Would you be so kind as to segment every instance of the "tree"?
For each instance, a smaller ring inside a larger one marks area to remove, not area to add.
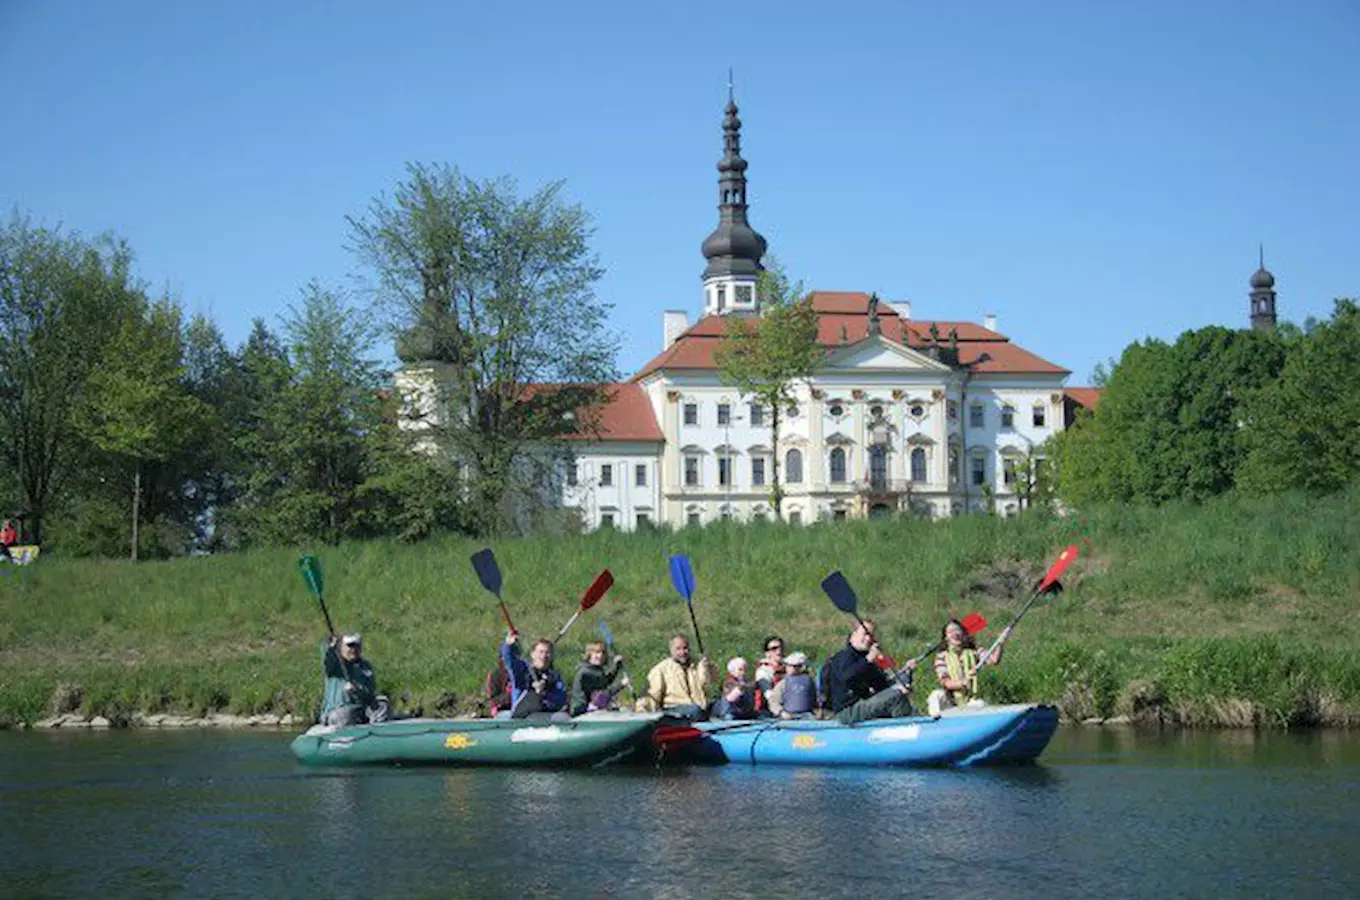
[[[593,427],[592,414],[606,398],[606,384],[615,380],[616,339],[605,330],[608,305],[596,298],[593,287],[603,273],[588,247],[589,217],[581,207],[562,201],[562,182],[550,183],[522,200],[510,180],[474,181],[448,166],[412,165],[392,197],[374,199],[363,218],[350,218],[353,249],[374,274],[374,295],[398,329],[397,355],[414,369],[427,366],[440,413],[424,420],[447,453],[467,467],[477,530],[493,530],[506,522],[506,499],[518,493],[535,497],[550,460],[565,453],[564,437]]]
[[[786,272],[772,259],[769,267],[761,273],[758,290],[761,313],[757,319],[731,319],[716,357],[722,381],[750,396],[770,412],[772,453],[770,501],[776,517],[782,519],[783,488],[780,478],[780,430],[783,410],[796,401],[794,386],[811,378],[824,355],[817,341],[818,319],[809,295],[805,295],[802,283],[791,285]]]
[[[1333,317],[1306,330],[1298,339],[1278,379],[1251,395],[1246,404],[1245,429],[1249,450],[1242,474],[1243,488],[1261,494],[1299,488],[1318,493],[1340,489],[1360,475],[1360,398],[1355,389],[1360,382],[1360,306],[1355,299],[1336,299]]]
[[[0,454],[11,469],[30,540],[43,540],[43,523],[79,464],[86,447],[74,421],[92,371],[105,359],[105,345],[127,313],[139,300],[141,294],[130,278],[131,254],[126,245],[106,236],[89,243],[75,235],[33,227],[17,214],[0,231]]]
[[[76,418],[83,436],[98,448],[129,463],[134,473],[131,488],[131,560],[138,560],[143,473],[148,464],[170,460],[190,444],[206,410],[202,402],[190,393],[184,379],[183,354],[180,309],[168,301],[160,301],[128,316],[117,326],[105,350],[103,361],[90,375]]]

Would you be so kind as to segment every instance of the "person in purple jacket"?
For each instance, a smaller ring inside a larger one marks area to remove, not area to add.
[[[567,692],[560,674],[552,667],[553,655],[553,643],[543,637],[534,642],[528,663],[520,656],[518,644],[518,632],[511,630],[501,650],[502,658],[511,680],[512,718],[524,710],[554,713],[565,711],[567,703]],[[526,698],[526,694],[536,695]]]

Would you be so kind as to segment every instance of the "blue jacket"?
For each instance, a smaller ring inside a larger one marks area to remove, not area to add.
[[[562,678],[553,667],[541,673],[535,673],[527,662],[520,656],[517,644],[503,644],[501,646],[501,657],[510,676],[512,692],[512,706],[517,703],[522,695],[531,689],[536,676],[547,681],[547,687],[541,696],[541,709],[546,712],[555,712],[565,709],[567,702],[567,694]]]

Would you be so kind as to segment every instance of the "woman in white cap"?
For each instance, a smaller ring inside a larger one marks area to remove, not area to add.
[[[817,690],[814,678],[807,671],[807,657],[802,651],[794,651],[784,661],[786,673],[775,685],[767,697],[770,712],[783,719],[814,718],[817,697]]]
[[[332,633],[324,646],[322,658],[325,680],[321,724],[339,726],[386,722],[390,717],[390,709],[387,698],[377,694],[375,673],[371,663],[362,656],[362,640],[359,634],[351,633],[339,638]]]

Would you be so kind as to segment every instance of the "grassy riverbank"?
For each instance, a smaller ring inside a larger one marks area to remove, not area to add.
[[[879,619],[889,650],[905,656],[932,642],[947,613],[978,611],[998,626],[1063,545],[1089,537],[1094,554],[1068,574],[1066,594],[1031,613],[1016,632],[1004,665],[985,677],[992,700],[1056,699],[1072,719],[1118,715],[1188,725],[1360,724],[1360,488],[1326,498],[1224,499],[1199,507],[1093,509],[1065,520],[1034,515],[1014,521],[972,516],[942,523],[867,521],[797,529],[774,525],[722,526],[676,532],[510,540],[493,543],[506,578],[504,599],[525,634],[554,634],[600,567],[610,567],[618,582],[608,598],[576,624],[561,648],[559,663],[569,677],[580,642],[595,637],[603,614],[637,677],[661,654],[669,633],[690,630],[684,605],[670,588],[664,557],[673,551],[690,553],[699,584],[695,605],[711,656],[756,655],[764,634],[777,632],[819,661],[842,642],[847,620],[819,592],[820,578],[840,567],[860,594],[862,611]],[[325,626],[296,572],[297,548],[139,564],[45,558],[0,580],[0,721],[11,724],[73,710],[120,719],[134,712],[312,713],[319,696],[318,646]],[[325,568],[329,607],[338,628],[362,630],[384,691],[428,712],[471,710],[504,629],[495,603],[476,583],[467,557],[481,544],[450,537],[411,546],[375,541],[316,550]]]

